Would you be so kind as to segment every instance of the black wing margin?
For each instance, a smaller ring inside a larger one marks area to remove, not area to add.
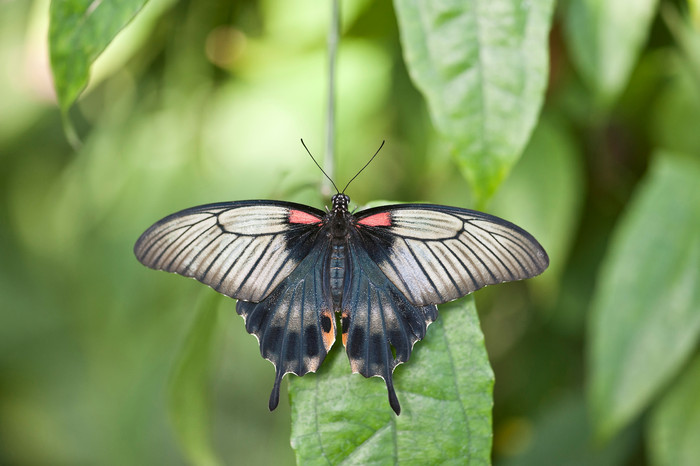
[[[549,259],[543,247],[525,230],[503,219],[481,212],[453,207],[424,204],[401,204],[369,209],[358,213],[356,217],[357,230],[364,246],[370,256],[389,279],[411,303],[420,306],[445,303],[466,295],[487,285],[530,278],[542,273],[548,267]]]
[[[175,213],[157,222],[141,235],[133,248],[138,261],[151,268],[167,271],[194,278],[227,296],[248,301],[261,301],[287,277],[310,251],[324,215],[322,211],[298,204],[276,201],[239,201],[198,206]]]

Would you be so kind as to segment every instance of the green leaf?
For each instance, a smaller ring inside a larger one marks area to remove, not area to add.
[[[594,294],[590,319],[591,342],[589,346],[589,395],[598,432],[603,438],[613,434],[639,414],[685,362],[697,343],[700,333],[700,190],[696,189],[700,174],[700,162],[695,159],[660,152],[654,159],[646,178],[638,189],[614,234],[598,278],[598,285]]]
[[[442,306],[438,320],[430,326],[424,340],[416,344],[410,362],[397,368],[395,372],[395,384],[402,407],[401,416],[396,416],[390,409],[384,382],[377,378],[367,379],[351,372],[347,358],[340,347],[333,350],[319,372],[290,380],[289,389],[292,402],[292,443],[299,464],[396,464],[400,463],[421,464],[489,464],[491,449],[491,419],[493,374],[488,361],[473,299],[469,297],[456,303]]]
[[[50,60],[54,78],[54,83],[60,108],[65,114],[88,82],[90,66],[122,28],[126,26],[149,0],[124,0],[120,1],[84,0],[53,0],[50,5],[49,32]]]
[[[685,373],[677,381],[652,412],[648,425],[649,451],[652,464],[660,466],[689,466],[696,465],[700,456],[700,403],[698,396],[700,392],[700,357],[696,357]]]
[[[395,0],[405,61],[413,81],[426,98],[434,124],[450,143],[455,157],[463,174],[471,184],[480,204],[492,195],[519,157],[535,125],[542,102],[548,75],[548,53],[547,44],[553,6],[553,0],[484,0],[469,2],[455,0],[438,2],[427,0]]]
[[[691,0],[689,3],[690,11],[685,11],[681,12],[676,6],[668,2],[662,4],[660,10],[664,22],[673,36],[686,62],[686,66],[690,67],[695,75],[695,80],[700,72],[700,1],[696,0]]]
[[[697,122],[700,118],[700,87],[698,83],[700,76],[700,28],[695,29],[688,19],[684,17],[671,4],[665,3],[661,9],[663,18],[679,44],[681,50],[675,49],[661,55],[663,62],[657,63],[657,69],[663,69],[663,86],[650,113],[651,127],[653,142],[657,146],[683,153],[694,154],[700,153],[700,139],[697,132]]]
[[[697,121],[700,121],[700,88],[698,84],[698,75],[694,74],[688,63],[683,60],[679,55],[674,54],[670,62],[672,68],[677,71],[671,75],[659,95],[657,101],[650,113],[651,126],[651,136],[655,145],[674,151],[691,154],[700,154],[700,139],[697,132]]]
[[[658,0],[570,0],[566,14],[566,26],[565,30],[572,58],[580,73],[596,94],[601,104],[609,105],[616,99],[626,84],[648,35],[652,20],[658,4]]]
[[[625,460],[634,449],[639,435],[638,429],[627,430],[615,441],[602,446],[596,444],[582,393],[573,392],[557,396],[550,397],[533,419],[516,418],[510,421],[511,430],[514,422],[519,423],[523,437],[521,451],[516,455],[498,462],[499,466],[529,466],[552,465],[583,466],[612,466],[626,464]]]
[[[211,446],[209,393],[207,387],[213,342],[216,335],[218,310],[216,304],[221,297],[206,289],[206,296],[199,307],[197,316],[185,343],[171,381],[169,406],[170,416],[183,449],[193,464],[204,465],[216,465],[221,464]]]

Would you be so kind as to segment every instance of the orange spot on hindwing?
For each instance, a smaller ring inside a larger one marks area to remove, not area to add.
[[[347,347],[348,328],[349,326],[349,316],[347,312],[343,312],[341,318],[342,341],[344,347]]]
[[[335,340],[335,331],[334,316],[332,312],[328,310],[323,310],[321,314],[321,322],[322,336],[324,344],[326,350],[329,351]]]

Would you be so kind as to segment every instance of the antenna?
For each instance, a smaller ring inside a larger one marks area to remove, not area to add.
[[[302,144],[314,162],[324,175],[331,183],[336,190],[336,192],[340,193],[340,192],[337,187],[333,181],[326,173],[321,167],[313,156],[304,142],[302,137],[301,142]]]
[[[385,140],[383,140],[380,146],[375,153],[367,163],[360,170],[346,185],[342,192],[343,194],[347,188],[350,184],[373,160],[378,154],[382,148],[385,143]]]

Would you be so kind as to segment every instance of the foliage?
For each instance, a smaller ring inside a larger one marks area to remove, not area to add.
[[[298,464],[369,464],[421,463],[426,459],[440,463],[465,461],[474,464],[487,464],[490,459],[492,391],[493,375],[487,360],[473,300],[469,298],[457,304],[443,306],[441,318],[430,326],[424,342],[418,344],[410,365],[397,370],[395,381],[398,392],[402,395],[402,414],[397,417],[387,406],[387,395],[383,381],[374,379],[369,383],[358,375],[350,375],[350,366],[346,358],[337,349],[317,375],[305,376],[290,387],[293,418],[292,445],[296,450]],[[338,393],[344,394],[339,400],[334,395]]]
[[[583,78],[589,82],[595,98],[605,104],[612,104],[627,82],[639,53],[647,39],[649,28],[658,4],[658,0],[621,0],[610,2],[595,0],[571,1],[566,16],[566,26],[572,58],[576,63]]]
[[[121,29],[132,19],[145,4],[146,0],[132,0],[128,2],[96,2],[92,0],[77,0],[75,1],[53,1],[50,6],[49,39],[51,63],[55,79],[56,97],[62,110],[66,111],[88,83],[90,66]]]
[[[553,0],[538,0],[526,3],[510,0],[491,1],[487,9],[477,3],[461,2],[432,2],[428,0],[397,0],[395,4],[399,22],[405,61],[415,83],[425,95],[435,124],[450,143],[459,166],[475,192],[479,204],[492,195],[519,157],[533,128],[543,100],[548,67],[546,42],[553,8]]]
[[[0,3],[0,87],[0,386],[0,461],[8,463],[194,464],[282,464],[299,463],[460,464],[692,464],[697,456],[700,307],[700,195],[696,186],[700,173],[700,20],[697,0],[565,0],[556,9],[553,0],[344,2],[338,76],[337,181],[350,180],[384,138],[388,141],[380,157],[350,186],[349,193],[358,206],[380,198],[485,208],[530,230],[551,254],[551,268],[526,284],[500,285],[444,307],[408,362],[395,370],[395,382],[404,410],[398,418],[391,413],[382,381],[351,374],[342,349],[336,347],[318,373],[290,380],[289,396],[272,415],[266,408],[274,372],[233,310],[233,302],[189,280],[143,269],[131,255],[133,242],[148,224],[168,213],[200,203],[248,198],[280,198],[320,206],[319,174],[297,141],[302,136],[316,154],[323,145],[326,37],[330,11],[312,0],[217,2],[157,0],[120,2],[38,0]],[[69,147],[63,125],[76,131],[83,145]]]
[[[590,349],[591,375],[590,386],[591,404],[602,434],[607,435],[618,430],[639,414],[687,361],[695,348],[700,332],[700,288],[696,287],[700,279],[700,190],[688,190],[700,177],[700,161],[661,153],[656,154],[646,180],[637,190],[611,241],[610,251],[603,264],[592,305],[591,321],[592,339]]]

